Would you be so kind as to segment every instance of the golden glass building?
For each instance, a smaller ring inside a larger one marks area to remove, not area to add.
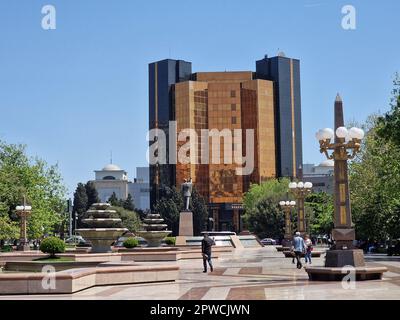
[[[301,124],[299,100],[294,102],[294,97],[299,97],[299,92],[294,92],[294,83],[299,84],[299,79],[294,79],[293,60],[280,56],[276,60],[265,58],[271,70],[261,63],[257,61],[257,71],[227,72],[191,72],[191,64],[185,61],[169,59],[149,64],[150,129],[157,128],[163,129],[169,139],[168,121],[175,120],[178,134],[175,138],[178,152],[189,141],[197,152],[186,153],[191,156],[189,163],[150,165],[151,201],[153,206],[159,195],[158,191],[163,185],[179,187],[185,178],[191,177],[196,188],[207,201],[210,215],[214,220],[214,230],[240,232],[242,228],[241,214],[243,213],[242,200],[243,194],[248,190],[251,183],[259,183],[267,179],[285,175],[295,177],[297,172],[297,165],[301,165]],[[246,129],[252,129],[254,133],[254,154],[249,154],[253,157],[254,165],[251,174],[238,175],[236,169],[241,166],[233,158],[231,162],[224,160],[228,152],[247,155]],[[226,132],[226,128],[232,133],[238,129],[242,129],[242,136],[239,140],[232,137],[231,150],[225,150],[226,146],[224,138],[219,139],[219,156],[212,144],[212,138],[202,139],[203,130],[215,130],[219,133]],[[179,139],[179,133],[188,128],[194,129],[197,134],[197,140],[193,138]],[[285,79],[283,74],[273,75],[273,69],[280,71],[284,69],[278,65],[288,61],[289,67],[289,79]],[[287,131],[291,138],[286,142],[282,153],[280,136]],[[287,167],[283,169],[280,162],[283,157]],[[207,143],[209,147],[208,154],[204,152]],[[175,152],[167,147],[167,154]]]

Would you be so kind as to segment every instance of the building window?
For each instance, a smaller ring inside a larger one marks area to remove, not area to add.
[[[231,104],[231,111],[236,111],[236,104]]]
[[[112,176],[106,176],[102,179],[105,180],[116,180],[116,178]]]
[[[236,124],[237,122],[237,121],[236,117],[232,117],[231,122],[232,124]]]
[[[236,91],[235,90],[231,90],[231,96],[232,98],[236,97]]]

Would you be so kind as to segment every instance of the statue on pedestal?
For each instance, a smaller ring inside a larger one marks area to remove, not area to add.
[[[181,186],[181,191],[183,196],[184,202],[184,211],[190,211],[189,208],[190,201],[192,190],[193,183],[191,178],[189,179],[184,179],[184,181]]]

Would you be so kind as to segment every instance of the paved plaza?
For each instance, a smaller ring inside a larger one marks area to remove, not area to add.
[[[202,259],[181,260],[177,262],[180,267],[180,276],[177,282],[150,284],[94,287],[71,295],[2,296],[0,299],[96,299],[171,300],[183,300],[187,299],[202,300],[277,300],[294,299],[298,300],[319,299],[358,299],[362,300],[371,299],[400,299],[400,259],[396,257],[389,257],[382,255],[366,256],[367,264],[373,266],[386,266],[389,271],[384,274],[383,280],[359,282],[356,283],[356,289],[344,289],[340,282],[310,282],[305,271],[296,269],[290,258],[284,258],[282,253],[276,251],[274,247],[270,246],[264,248],[237,250],[225,254],[214,262],[215,267],[214,272],[206,274],[202,273]],[[324,257],[312,259],[315,266],[323,266]],[[159,263],[150,264],[166,264],[165,262]]]

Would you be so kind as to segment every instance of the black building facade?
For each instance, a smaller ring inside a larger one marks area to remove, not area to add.
[[[192,72],[191,68],[191,63],[181,60],[167,59],[149,64],[149,129],[159,128],[163,130],[168,142],[169,136],[168,130],[170,120],[175,120],[173,101],[173,85],[179,82],[189,80]],[[152,209],[158,197],[158,192],[163,185],[170,186],[175,185],[175,165],[168,164],[150,165],[150,206]],[[169,154],[169,147],[167,142],[167,160],[168,162]]]
[[[279,56],[270,58],[266,57],[256,62],[256,78],[274,81],[276,120],[276,124],[277,168],[277,177],[298,177],[298,169],[302,164],[302,135],[301,112],[300,72],[300,60],[288,58],[280,54]]]

